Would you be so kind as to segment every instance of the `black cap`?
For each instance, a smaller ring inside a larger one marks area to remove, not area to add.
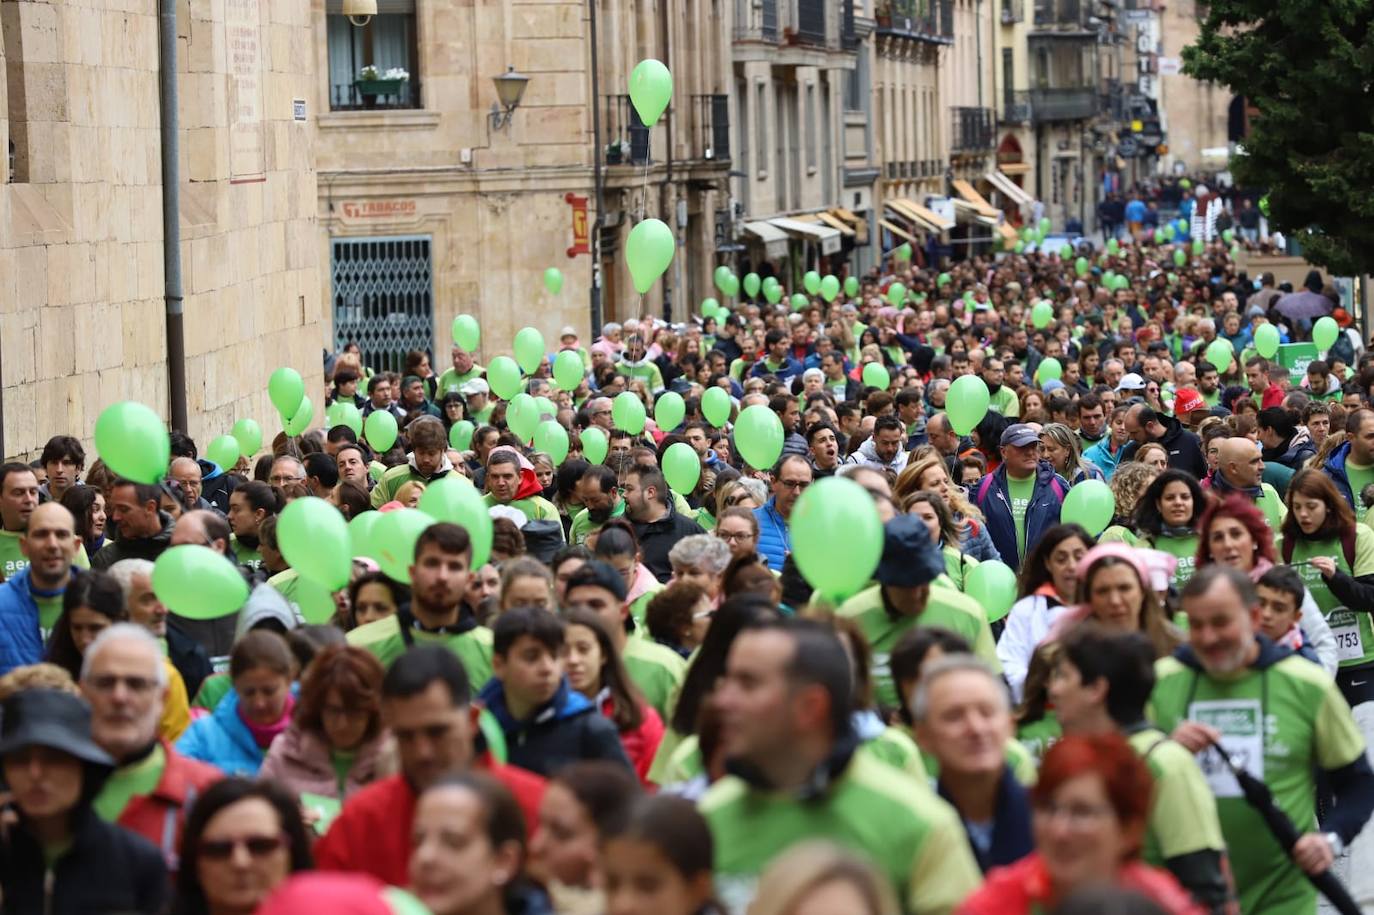
[[[943,554],[939,546],[932,541],[925,523],[915,515],[904,514],[896,516],[884,526],[884,545],[882,557],[874,575],[881,584],[896,587],[916,587],[929,583],[946,571]]]
[[[604,588],[615,596],[617,600],[624,602],[629,593],[623,577],[613,566],[601,560],[590,560],[570,576],[566,584],[566,593],[578,587],[591,586]]]
[[[64,752],[84,762],[110,767],[114,767],[114,760],[94,742],[91,736],[91,718],[89,709],[81,699],[68,693],[50,689],[24,689],[12,696],[3,704],[3,720],[0,724],[0,757],[28,747],[41,746]]]

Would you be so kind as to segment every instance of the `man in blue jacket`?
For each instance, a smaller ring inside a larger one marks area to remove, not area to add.
[[[49,502],[37,506],[29,517],[27,530],[19,538],[20,549],[29,564],[13,575],[0,588],[0,675],[16,667],[43,661],[46,636],[61,613],[64,591],[77,570],[73,565],[80,544],[75,534],[73,515],[59,503]]]
[[[1350,413],[1345,426],[1347,441],[1331,453],[1323,468],[1344,497],[1354,508],[1358,520],[1364,520],[1367,512],[1361,497],[1362,488],[1374,481],[1374,410],[1363,409]]]
[[[783,455],[773,474],[773,495],[763,507],[754,510],[759,529],[758,550],[773,571],[780,572],[787,554],[791,552],[789,521],[793,509],[802,492],[810,485],[813,479],[813,470],[807,458],[794,454]]]
[[[1003,559],[1017,569],[1026,555],[1048,528],[1059,523],[1062,503],[1070,485],[1055,472],[1049,463],[1039,459],[1039,436],[1031,425],[1018,423],[1007,427],[1000,439],[1001,465],[995,473],[984,477],[976,489],[975,502],[986,518],[989,534]]]

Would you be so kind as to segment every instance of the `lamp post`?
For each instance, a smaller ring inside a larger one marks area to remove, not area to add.
[[[492,107],[489,118],[493,130],[500,130],[509,126],[513,112],[518,107],[530,78],[519,73],[510,65],[506,73],[493,78],[498,100]]]

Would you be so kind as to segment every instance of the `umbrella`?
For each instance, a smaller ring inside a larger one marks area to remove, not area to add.
[[[1235,777],[1247,802],[1261,817],[1283,850],[1290,855],[1300,836],[1298,829],[1283,811],[1278,808],[1267,785],[1234,762],[1218,743],[1213,742],[1213,748]],[[1317,875],[1304,873],[1307,878],[1341,915],[1360,915],[1361,910],[1332,871],[1328,870]]]
[[[1294,321],[1308,321],[1331,314],[1335,303],[1322,294],[1304,290],[1287,294],[1280,297],[1274,308],[1278,313]]]

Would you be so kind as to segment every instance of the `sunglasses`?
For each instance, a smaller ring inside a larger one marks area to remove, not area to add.
[[[249,836],[231,839],[202,841],[199,850],[201,858],[218,861],[228,860],[239,846],[244,848],[252,858],[262,858],[281,850],[285,843],[285,837],[281,835],[274,836]]]

